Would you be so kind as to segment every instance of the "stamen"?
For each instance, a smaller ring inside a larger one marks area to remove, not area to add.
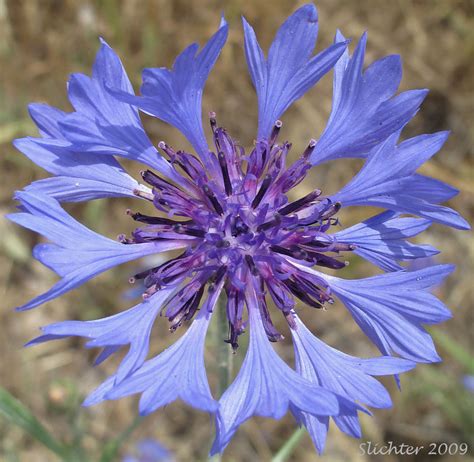
[[[340,269],[346,266],[346,262],[338,260],[327,255],[316,252],[308,252],[308,260],[314,262],[316,265],[333,269]]]
[[[210,112],[209,113],[209,117],[211,129],[213,129],[212,130],[214,134],[217,128],[216,113],[212,111]]]
[[[168,181],[160,177],[153,172],[149,170],[144,170],[140,172],[140,174],[145,182],[161,191],[163,191],[166,189],[170,191],[182,192],[180,189]]]
[[[333,242],[323,241],[314,240],[312,241],[300,243],[301,246],[305,248],[309,248],[309,250],[313,250],[316,249],[320,251],[331,251],[334,249],[334,245],[335,245]]]
[[[318,142],[314,139],[311,139],[307,147],[303,153],[302,156],[305,160],[309,158],[309,157],[312,153],[317,143]]]
[[[304,260],[308,258],[308,253],[302,249],[301,249],[297,246],[292,246],[289,248],[285,248],[277,245],[273,245],[269,247],[271,248],[270,249],[275,252],[286,255],[299,260]]]
[[[219,215],[223,215],[223,209],[221,205],[216,197],[209,187],[208,185],[203,185],[203,190],[206,195],[213,206],[215,210]]]
[[[315,308],[319,309],[323,308],[323,304],[309,296],[306,292],[302,290],[294,280],[290,278],[283,281],[284,283],[294,295],[307,304]]]
[[[269,142],[270,146],[274,145],[274,144],[277,139],[281,128],[283,124],[281,120],[276,120],[273,127],[269,140]]]
[[[254,209],[259,205],[270,185],[271,184],[272,178],[270,175],[266,175],[262,182],[262,183],[259,190],[254,199],[252,202],[251,207]]]
[[[186,227],[181,224],[176,224],[172,227],[174,231],[179,234],[183,234],[196,237],[200,237],[200,238],[204,237],[206,233],[205,231],[201,229],[191,228]]]
[[[166,225],[170,226],[181,225],[187,225],[193,222],[191,220],[180,222],[166,218],[150,216],[142,214],[138,212],[134,213],[129,209],[125,212],[134,220],[138,222],[154,225]]]
[[[213,274],[209,280],[209,284],[208,291],[212,292],[214,291],[217,284],[219,284],[222,279],[227,271],[227,266],[223,265],[214,273]]]
[[[202,284],[197,292],[190,297],[175,314],[168,317],[169,321],[174,323],[169,328],[171,332],[174,332],[177,328],[181,326],[183,321],[191,320],[199,306],[204,290],[205,286],[206,285]]]
[[[321,190],[316,189],[305,196],[293,202],[288,204],[282,208],[277,211],[282,215],[287,215],[298,210],[315,199],[321,195]]]
[[[272,322],[265,298],[264,296],[260,296],[258,305],[261,315],[263,326],[268,339],[272,342],[277,342],[283,340],[284,336],[279,332],[277,330],[274,326]]]
[[[219,152],[218,154],[218,158],[222,173],[224,182],[225,189],[227,196],[231,195],[232,193],[232,187],[229,175],[228,168],[225,156],[223,152]]]
[[[155,269],[156,268],[151,268],[153,269],[148,269],[136,274],[129,278],[129,282],[132,284],[136,282],[136,280],[140,280],[144,279],[152,273]]]
[[[172,162],[173,162],[176,156],[176,153],[173,148],[172,148],[163,141],[158,142],[158,146],[161,150],[165,152]]]
[[[301,290],[308,296],[314,299],[318,302],[322,304],[328,302],[331,298],[328,292],[314,282],[299,274],[292,277],[294,281],[297,286]]]
[[[321,216],[320,219],[323,220],[327,219],[331,217],[337,213],[341,208],[342,206],[341,202],[336,202],[333,204],[331,204]]]
[[[282,220],[282,217],[277,211],[274,216],[274,219],[268,222],[262,224],[257,227],[257,231],[264,231],[273,227],[276,226],[280,225]]]
[[[144,181],[152,186],[157,187],[155,186],[160,186],[159,177],[155,174],[149,170],[144,170],[139,172]]]
[[[249,268],[252,275],[256,275],[259,273],[254,261],[251,255],[247,254],[245,256],[245,260]]]

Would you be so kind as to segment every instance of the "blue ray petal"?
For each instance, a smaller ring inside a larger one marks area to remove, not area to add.
[[[154,358],[147,361],[138,369],[118,384],[116,376],[110,377],[85,399],[84,405],[88,406],[96,404],[106,399],[116,399],[133,394],[141,393],[139,408],[142,415],[148,414],[160,407],[179,399],[196,408],[213,413],[217,410],[218,404],[212,397],[206,375],[204,360],[204,346],[207,329],[220,292],[222,284],[211,294],[201,309],[198,316],[184,335],[170,347]]]
[[[108,197],[118,197],[122,196],[135,197],[134,189],[149,190],[145,186],[141,185],[129,175],[125,171],[113,157],[90,154],[78,154],[71,151],[69,142],[59,139],[46,139],[22,138],[14,141],[15,147],[31,160],[47,171],[58,176],[34,182],[25,189],[30,192],[48,195],[60,201],[67,201],[76,202]],[[44,117],[45,126],[51,119]],[[54,134],[54,130],[49,127],[50,132]]]
[[[219,55],[225,43],[228,33],[228,24],[222,20],[220,27],[198,54],[198,44],[193,44],[186,48],[177,58],[172,69],[162,68],[151,68],[143,70],[143,84],[141,88],[142,96],[138,97],[109,85],[111,94],[122,101],[136,106],[146,113],[162,120],[177,128],[185,135],[208,168],[215,169],[210,153],[202,125],[202,95],[207,78]]]
[[[308,4],[300,8],[287,19],[279,29],[271,46],[266,60],[257,40],[254,30],[243,17],[243,23],[245,38],[245,51],[250,75],[256,90],[258,99],[259,113],[258,139],[267,138],[275,121],[281,116],[292,103],[298,99],[316,83],[325,74],[331,69],[345,50],[347,42],[335,44],[311,58],[316,41],[318,32],[318,18],[317,11],[314,5]]]
[[[427,229],[431,224],[430,220],[413,218],[400,218],[395,212],[387,211],[346,229],[333,234],[332,237],[338,242],[356,245],[354,253],[372,262],[386,271],[397,271],[403,269],[397,262],[432,256],[438,254],[438,250],[428,245],[416,245],[406,241],[405,239],[415,236]]]
[[[51,289],[18,308],[20,310],[30,309],[59,296],[77,287],[97,275],[120,264],[152,254],[174,249],[186,247],[190,241],[166,241],[141,244],[123,244],[111,240],[92,231],[78,222],[62,209],[56,200],[39,194],[34,195],[26,192],[18,192],[16,196],[25,211],[8,215],[8,219],[24,227],[43,235],[54,243],[38,244],[34,249],[34,257],[62,277]]]
[[[275,353],[266,336],[255,292],[250,282],[248,286],[247,297],[250,325],[250,339],[247,353],[238,375],[234,381],[219,400],[219,409],[216,419],[217,434],[211,450],[211,455],[223,451],[238,428],[244,421],[255,415],[279,419],[288,411],[289,407],[320,416],[334,415],[338,413],[341,404],[340,398],[323,388],[304,379],[294,371]]]
[[[90,153],[113,156],[115,155],[139,161],[155,169],[161,173],[186,187],[184,180],[170,164],[158,152],[149,139],[143,128],[138,111],[134,106],[118,100],[107,91],[107,87],[112,87],[129,95],[134,95],[133,89],[123,66],[118,56],[106,42],[101,39],[101,46],[97,54],[93,68],[92,77],[81,74],[72,74],[68,84],[68,95],[75,112],[63,116],[57,123],[62,137],[71,142],[71,150],[78,153]]]
[[[351,58],[347,52],[340,58],[334,69],[333,96],[333,106],[327,125],[312,154],[311,160],[313,164],[344,157],[365,157],[372,148],[403,127],[413,118],[427,94],[427,90],[410,90],[394,96],[400,83],[402,70],[400,57],[396,55],[388,56],[374,62],[363,72],[363,66],[367,37],[364,32]],[[338,31],[334,43],[345,43],[345,37]]]
[[[293,337],[297,372],[307,379],[352,401],[356,401],[373,407],[384,408],[391,406],[390,396],[383,386],[371,376],[396,374],[412,369],[416,363],[404,359],[387,356],[365,359],[354,357],[341,352],[327,345],[316,337],[307,329],[299,318],[294,313],[295,327],[291,331]],[[323,452],[329,417],[314,416],[305,412],[294,410],[295,418],[307,428],[319,453]],[[356,411],[348,409],[346,414],[332,417],[340,429],[351,436],[360,437],[360,429]]]
[[[96,361],[97,365],[124,345],[129,345],[129,350],[121,362],[116,374],[116,383],[120,382],[140,367],[145,360],[148,353],[150,333],[157,315],[174,289],[162,289],[143,302],[125,311],[106,318],[90,321],[67,321],[51,324],[42,328],[43,335],[32,340],[26,345],[32,345],[51,340],[61,339],[72,336],[84,337],[90,339],[86,345],[88,348],[101,347],[106,349]]]
[[[323,274],[301,265],[294,265],[302,270],[325,279],[332,291],[345,305],[354,319],[363,331],[374,343],[384,355],[391,355],[393,351],[404,358],[418,362],[436,362],[440,360],[430,336],[421,325],[443,322],[452,316],[450,311],[428,290],[438,285],[455,267],[451,265],[438,265],[417,271],[409,272],[400,271],[357,280],[346,280]]]
[[[470,229],[469,224],[455,211],[447,207],[438,205],[439,200],[452,197],[457,191],[441,182],[415,173],[416,169],[435,154],[442,147],[448,136],[448,132],[441,132],[429,135],[423,135],[404,141],[397,146],[398,133],[393,134],[384,142],[372,149],[363,167],[353,179],[337,193],[331,197],[332,200],[341,202],[343,206],[358,205],[369,205],[412,214],[459,229]]]
[[[36,125],[43,138],[58,139],[62,139],[64,138],[58,123],[68,114],[61,110],[42,103],[29,103],[28,108],[30,116]]]

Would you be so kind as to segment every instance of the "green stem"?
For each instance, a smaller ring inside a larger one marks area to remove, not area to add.
[[[273,457],[271,462],[285,462],[289,458],[293,451],[305,432],[305,427],[300,427],[302,428],[297,429],[281,448],[275,456]]]
[[[226,297],[224,292],[222,292],[219,298],[215,311],[216,322],[213,325],[214,330],[212,335],[216,352],[217,362],[217,373],[218,377],[217,392],[217,397],[220,398],[231,383],[233,370],[233,359],[234,355],[230,344],[223,341],[228,330],[228,323],[226,309]],[[217,454],[209,459],[209,462],[220,462],[222,458],[221,454]]]
[[[222,293],[217,304],[216,310],[217,322],[215,323],[216,331],[215,337],[218,363],[218,385],[217,396],[220,398],[230,384],[232,379],[233,359],[234,354],[230,344],[224,342],[225,335],[228,330],[228,322],[226,310],[226,298],[224,293]]]

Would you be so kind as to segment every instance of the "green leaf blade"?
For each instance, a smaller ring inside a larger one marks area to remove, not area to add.
[[[57,455],[63,460],[67,460],[67,449],[51,435],[51,434],[36,418],[24,405],[6,390],[0,387],[0,415],[4,417],[7,421],[23,429],[29,435],[34,438]]]

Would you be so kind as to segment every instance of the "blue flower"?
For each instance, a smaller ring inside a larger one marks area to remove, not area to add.
[[[33,183],[15,194],[20,210],[8,216],[12,221],[44,236],[49,242],[36,245],[33,256],[61,277],[51,289],[18,308],[26,311],[76,288],[109,268],[149,255],[180,249],[178,256],[144,269],[129,279],[143,286],[143,301],[123,312],[99,320],[58,322],[42,328],[42,334],[28,344],[74,336],[87,338],[87,348],[101,348],[97,364],[124,348],[128,349],[116,372],[86,398],[86,406],[140,393],[139,411],[145,415],[177,399],[215,416],[216,436],[211,453],[222,452],[241,424],[254,415],[279,418],[289,411],[308,430],[319,453],[323,450],[330,418],[343,432],[358,438],[361,434],[357,412],[369,412],[364,406],[383,408],[391,406],[390,396],[374,376],[400,374],[419,364],[441,360],[424,325],[439,323],[451,317],[449,310],[429,291],[455,269],[450,265],[435,265],[408,272],[400,263],[427,259],[439,252],[434,247],[407,242],[435,222],[463,230],[470,227],[457,212],[441,204],[458,193],[453,187],[415,172],[422,164],[439,151],[447,137],[447,132],[423,135],[399,142],[400,133],[417,111],[427,91],[414,90],[396,94],[402,76],[399,56],[384,57],[363,70],[367,34],[362,35],[352,56],[347,52],[348,41],[337,31],[334,45],[313,56],[318,29],[318,15],[312,4],[299,8],[279,29],[266,58],[249,23],[243,19],[246,59],[258,99],[258,127],[253,148],[247,152],[217,122],[215,113],[210,113],[213,147],[207,144],[201,117],[202,95],[206,80],[226,41],[228,26],[223,18],[217,31],[200,51],[195,43],[180,53],[172,68],[144,69],[141,96],[136,96],[118,56],[103,39],[90,76],[73,74],[67,90],[74,110],[71,114],[39,103],[29,107],[41,137],[15,140],[15,147],[54,176]],[[334,69],[333,110],[319,141],[311,140],[297,162],[285,164],[292,144],[280,140],[282,124],[278,117],[330,70]],[[347,308],[355,321],[383,356],[363,359],[350,356],[324,344],[305,327],[295,310],[297,299],[316,309],[332,305],[337,297]],[[118,242],[91,231],[69,215],[59,203],[84,201],[107,197],[131,197],[153,205],[157,213],[126,212],[139,226],[128,236],[120,235]],[[211,394],[204,363],[205,336],[215,310],[225,310],[228,320],[227,342],[237,351],[241,335],[249,328],[249,347],[235,380],[218,400]],[[315,189],[293,202],[287,196],[315,164],[344,157],[362,157],[366,161],[357,175],[338,192]],[[193,146],[194,153],[175,149],[162,141],[155,148],[140,122],[139,109],[179,129]],[[151,328],[159,315],[168,318],[171,332],[190,324],[180,339],[155,357],[148,358]],[[344,269],[349,252],[362,257],[386,272],[366,279],[343,279],[324,271]],[[285,363],[270,344],[285,339],[272,322],[280,314],[286,319],[295,350],[295,368]],[[340,229],[337,214],[352,206],[376,206],[387,210],[346,229]],[[140,180],[130,176],[119,163],[121,157],[145,164]]]
[[[176,460],[170,451],[155,440],[151,439],[145,439],[137,442],[137,456],[129,455],[123,458],[121,462],[172,462]]]

